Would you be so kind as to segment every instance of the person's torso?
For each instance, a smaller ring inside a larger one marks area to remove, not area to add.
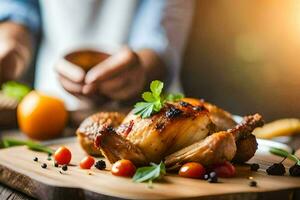
[[[111,53],[127,42],[129,32],[137,4],[136,0],[124,0],[120,1],[116,0],[41,0],[40,2],[43,24],[43,38],[37,62],[37,69],[35,83],[35,87],[39,90],[47,92],[60,97],[66,100],[69,109],[75,109],[78,105],[76,98],[66,93],[60,85],[54,70],[55,63],[67,53],[74,50],[84,48],[90,48],[99,49]]]

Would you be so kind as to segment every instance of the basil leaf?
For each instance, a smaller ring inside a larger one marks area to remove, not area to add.
[[[159,179],[163,176],[164,176],[166,172],[164,163],[162,161],[159,165],[152,163],[151,162],[151,166],[149,166],[138,168],[134,176],[133,177],[133,181],[135,182],[139,182],[139,183],[148,181],[148,183],[152,183],[151,182]]]

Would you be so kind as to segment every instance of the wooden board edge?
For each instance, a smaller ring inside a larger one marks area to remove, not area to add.
[[[51,200],[64,199],[72,199],[76,200],[89,199],[93,200],[100,199],[110,200],[117,199],[122,199],[122,198],[104,195],[80,188],[73,188],[48,185],[33,179],[28,176],[19,173],[5,166],[0,165],[0,182],[14,189],[24,193],[32,197],[39,199]],[[285,189],[281,190],[264,192],[260,191],[256,192],[252,192],[234,193],[218,195],[202,196],[201,195],[201,199],[205,200],[224,199],[265,199],[271,197],[283,197],[280,199],[296,199],[300,197],[300,190],[296,188],[291,189]],[[185,198],[186,200],[190,199],[191,200],[199,199],[200,197],[192,197],[190,198]],[[151,199],[151,197],[148,198]]]
[[[122,198],[110,196],[93,192],[94,191],[84,190],[81,188],[74,188],[48,185],[38,181],[39,180],[32,179],[28,176],[17,172],[11,169],[6,167],[7,166],[0,165],[0,182],[5,185],[23,193],[34,198],[46,200],[69,199],[77,200],[88,199],[102,199],[106,200],[119,199],[121,200]]]

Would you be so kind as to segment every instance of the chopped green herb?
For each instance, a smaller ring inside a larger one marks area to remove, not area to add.
[[[273,154],[281,157],[288,158],[296,162],[298,166],[299,164],[300,166],[300,160],[297,156],[286,151],[282,149],[274,147],[271,147],[269,151]]]
[[[23,84],[12,81],[11,81],[4,83],[2,86],[2,90],[4,94],[4,95],[17,99],[19,101],[29,93],[31,89],[27,86]]]
[[[133,177],[133,181],[136,182],[140,183],[143,182],[148,182],[150,185],[151,187],[152,182],[161,178],[166,174],[166,171],[165,166],[163,162],[160,162],[160,164],[151,163],[151,166],[149,166],[138,168],[134,176]]]
[[[21,146],[25,145],[26,146],[30,149],[34,151],[44,152],[50,154],[50,153],[53,154],[54,152],[54,150],[46,146],[40,144],[36,142],[30,141],[19,140],[7,138],[6,138],[2,140],[3,146],[5,148],[7,148],[17,146]]]
[[[134,114],[139,115],[143,118],[146,118],[151,116],[152,114],[157,112],[161,110],[164,105],[166,101],[176,101],[184,97],[182,94],[169,94],[165,96],[162,93],[164,85],[164,83],[160,81],[156,80],[151,82],[150,87],[150,91],[145,92],[142,94],[142,98],[146,101],[144,102],[140,102],[136,103],[133,110]]]

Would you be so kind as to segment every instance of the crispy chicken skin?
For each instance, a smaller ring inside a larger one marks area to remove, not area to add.
[[[163,158],[165,156],[176,151],[192,144],[204,138],[212,132],[214,132],[214,126],[209,117],[208,112],[203,106],[196,109],[192,106],[179,102],[174,103],[169,103],[159,112],[153,115],[149,118],[143,119],[140,116],[134,115],[131,111],[124,120],[123,125],[132,124],[131,130],[125,138],[131,142],[139,148],[150,162],[160,162]],[[117,131],[123,136],[122,132]]]
[[[226,161],[230,161],[234,158],[236,162],[240,163],[244,162],[248,160],[255,154],[257,147],[256,139],[254,135],[251,134],[254,129],[259,126],[263,125],[262,117],[257,114],[245,117],[242,123],[238,125],[236,125],[233,129],[229,129],[226,131],[217,132],[209,136],[203,140],[196,143],[170,155],[165,158],[165,162],[166,166],[172,169],[180,167],[183,164],[187,162],[198,162],[204,165],[209,165],[219,163]]]
[[[93,148],[100,152],[112,163],[122,159],[128,159],[138,166],[148,165],[151,161],[157,163],[163,160],[169,169],[176,169],[186,162],[199,162],[205,165],[214,164],[234,160],[238,162],[243,162],[251,158],[254,154],[257,147],[256,138],[251,134],[254,128],[263,125],[262,117],[257,114],[245,117],[241,124],[236,124],[231,115],[227,112],[213,105],[198,99],[185,98],[177,102],[167,102],[162,109],[148,118],[144,119],[132,112],[129,113],[121,123],[120,116],[110,121],[104,117],[111,118],[109,114],[105,115],[101,114],[102,121],[94,124],[90,122],[83,123],[77,132],[78,135],[83,134],[87,137],[93,138],[94,144]],[[91,134],[88,133],[91,128]]]
[[[112,126],[110,127],[116,128],[121,124],[125,116],[123,114],[115,112],[100,112],[95,114],[94,114],[85,119],[80,125],[76,132],[78,140],[83,149],[90,155],[97,156],[101,156],[101,151],[97,148],[94,145],[94,143],[95,135],[105,127]]]
[[[166,167],[172,170],[178,169],[182,164],[189,162],[198,162],[202,164],[207,166],[212,164],[221,163],[225,161],[231,161],[235,155],[236,151],[236,146],[234,138],[231,133],[225,131],[221,131],[213,134],[200,141],[195,143],[176,152],[166,157],[165,160]]]

